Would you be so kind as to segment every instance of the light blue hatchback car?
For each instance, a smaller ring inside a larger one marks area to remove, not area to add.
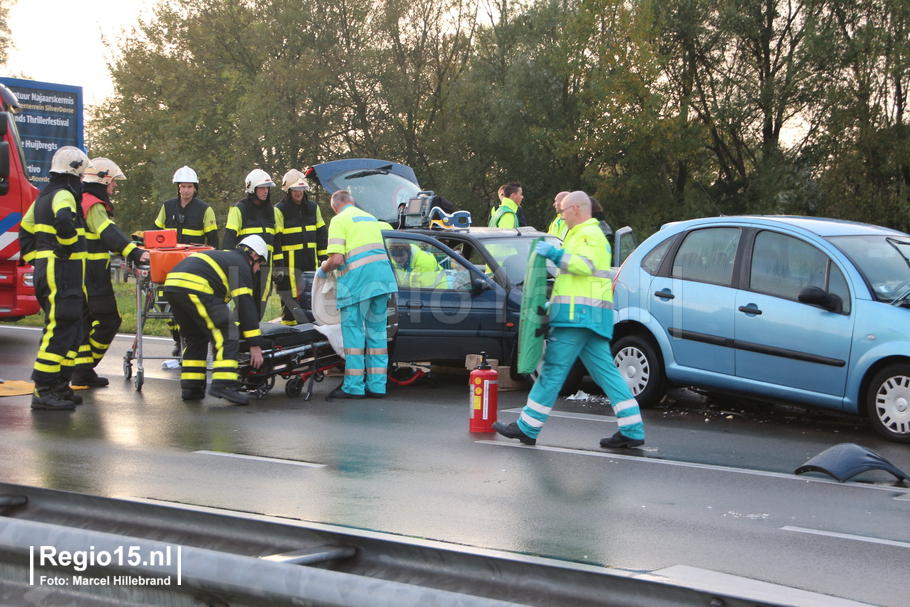
[[[910,234],[865,224],[815,218],[779,216],[744,216],[704,218],[669,224],[641,244],[624,263],[614,284],[616,313],[613,346],[614,359],[642,406],[659,403],[668,385],[689,386],[722,393],[741,394],[761,400],[789,402],[867,417],[876,431],[891,440],[910,444]]]

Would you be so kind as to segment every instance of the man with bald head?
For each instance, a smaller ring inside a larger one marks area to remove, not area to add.
[[[354,199],[348,190],[338,190],[331,195],[331,206],[336,215],[331,221],[328,232],[327,258],[317,270],[316,277],[326,278],[328,272],[339,270],[336,301],[340,313],[345,359],[345,373],[343,383],[330,392],[326,399],[343,399],[384,398],[386,391],[388,359],[386,312],[390,294],[397,291],[396,279],[383,241],[382,228],[375,217],[356,206]]]
[[[608,277],[612,259],[610,247],[597,220],[592,218],[590,197],[584,192],[575,191],[562,198],[558,210],[569,228],[561,249],[543,241],[539,242],[534,252],[553,261],[559,269],[549,302],[549,332],[541,370],[517,422],[509,424],[494,422],[493,428],[503,436],[520,440],[523,444],[534,445],[538,435],[550,413],[563,383],[576,359],[581,358],[591,376],[609,397],[619,428],[615,435],[600,440],[600,447],[607,448],[637,447],[644,444],[644,430],[638,404],[613,362],[610,342],[613,330],[612,280]]]
[[[551,223],[548,229],[548,233],[564,240],[568,231],[568,227],[562,218],[560,212],[560,208],[561,201],[570,193],[567,191],[560,191],[555,197],[553,206],[557,213],[556,218]]]

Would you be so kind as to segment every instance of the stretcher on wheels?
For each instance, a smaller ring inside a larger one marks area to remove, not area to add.
[[[337,354],[326,336],[315,329],[313,324],[305,323],[293,326],[271,323],[260,323],[263,339],[263,366],[259,369],[252,369],[249,364],[249,350],[241,339],[241,353],[238,368],[239,379],[245,390],[262,400],[273,389],[279,376],[286,380],[285,393],[292,398],[298,397],[309,379],[305,400],[310,398],[314,383],[323,379],[327,371],[342,364],[344,359]],[[123,358],[123,372],[126,379],[133,379],[136,391],[141,391],[144,379],[144,360],[179,360],[181,356],[146,356],[143,350],[143,333],[146,321],[150,319],[173,320],[171,306],[163,296],[163,288],[168,272],[184,258],[198,251],[212,249],[205,246],[179,246],[151,249],[149,263],[130,269],[136,280],[136,336]],[[136,361],[136,371],[133,377],[133,361]]]
[[[263,365],[258,370],[249,366],[249,350],[245,342],[241,341],[241,351],[238,369],[239,379],[247,392],[259,399],[264,399],[274,387],[279,376],[285,379],[285,394],[291,398],[299,398],[306,384],[305,400],[309,400],[312,394],[314,383],[322,381],[327,371],[343,364],[343,358],[337,354],[326,336],[318,331],[313,324],[308,323],[291,326],[273,323],[260,323],[263,341],[262,345]]]

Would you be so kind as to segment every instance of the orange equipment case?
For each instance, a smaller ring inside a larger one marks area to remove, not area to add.
[[[164,230],[148,230],[144,232],[144,248],[151,249],[165,247],[173,247],[177,246],[177,230],[173,229],[168,229]]]
[[[207,250],[213,250],[214,248],[210,246],[183,245],[171,247],[151,249],[149,262],[150,266],[150,280],[154,283],[164,283],[169,272],[181,261],[187,257],[197,252]]]

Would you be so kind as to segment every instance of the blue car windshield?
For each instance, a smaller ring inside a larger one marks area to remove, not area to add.
[[[531,244],[536,239],[532,238],[519,238],[512,235],[499,238],[483,238],[485,247],[503,269],[511,282],[516,285],[520,285],[523,281]],[[546,236],[545,240],[558,247],[562,246],[561,240],[553,236]],[[552,262],[547,261],[548,272],[552,278],[556,276],[556,267]]]
[[[891,302],[898,298],[905,297],[910,285],[910,238],[905,239],[881,236],[840,236],[827,239],[849,257],[871,288],[877,300]]]
[[[358,207],[384,221],[394,223],[398,222],[398,204],[406,203],[420,191],[418,186],[401,176],[382,169],[357,170],[341,173],[331,179],[331,187],[348,190],[352,195]]]

